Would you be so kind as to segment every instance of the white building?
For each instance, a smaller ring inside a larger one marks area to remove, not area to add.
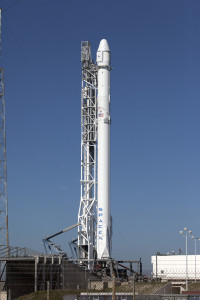
[[[157,255],[151,257],[151,262],[153,265],[153,277],[155,278],[159,278],[169,280],[176,280],[183,279],[183,281],[186,277],[186,255]],[[191,280],[195,280],[195,278],[200,281],[200,255],[196,255],[196,261],[195,259],[195,255],[187,255],[187,269],[188,279]]]

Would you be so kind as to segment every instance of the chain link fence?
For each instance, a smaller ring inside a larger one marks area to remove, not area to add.
[[[166,282],[162,282],[153,280],[149,277],[144,277],[139,279],[134,276],[132,276],[125,278],[116,278],[115,273],[114,275],[113,273],[112,278],[104,278],[106,279],[99,278],[99,280],[95,280],[91,279],[88,280],[88,287],[87,292],[88,294],[95,293],[103,292],[104,293],[106,292],[114,294],[120,294],[118,293],[125,294],[135,295],[142,294],[151,294],[155,292],[165,286],[166,286]]]
[[[199,296],[195,295],[195,292],[200,294],[200,278],[192,279],[195,276],[188,276],[188,294],[184,294],[186,287],[185,274],[171,273],[170,277],[175,279],[171,280],[167,280],[163,277],[157,275],[150,271],[139,275],[135,272],[131,273],[127,272],[113,272],[111,277],[106,274],[102,275],[93,273],[83,266],[78,266],[72,262],[67,260],[61,260],[55,257],[53,258],[47,258],[39,260],[28,258],[24,261],[20,260],[11,260],[7,262],[4,275],[0,283],[0,300],[10,300],[14,299],[23,300],[32,300],[36,299],[41,300],[45,299],[57,300],[61,299],[68,300],[155,300],[183,300],[187,299],[194,300],[200,300]]]

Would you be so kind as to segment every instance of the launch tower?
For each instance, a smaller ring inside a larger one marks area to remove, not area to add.
[[[1,67],[0,70],[0,251],[4,249],[8,256],[9,254],[9,249],[8,228],[8,216],[7,195],[7,175],[6,154],[6,141],[5,120],[5,108],[4,87],[4,71]],[[0,45],[1,43],[1,8],[0,10]]]
[[[78,219],[79,226],[78,229],[78,257],[81,258],[94,259],[96,255],[96,250],[95,246],[96,242],[96,225],[97,221],[96,217],[97,195],[97,69],[92,60],[90,44],[89,42],[81,42],[82,81],[81,102],[81,195]]]

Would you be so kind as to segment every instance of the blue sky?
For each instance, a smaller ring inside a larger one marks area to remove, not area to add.
[[[94,59],[100,41],[103,37],[108,40],[112,55],[111,94],[111,115],[112,119],[111,138],[111,205],[113,220],[113,256],[117,258],[129,258],[148,257],[158,251],[165,253],[173,250],[184,249],[184,240],[178,232],[186,226],[192,230],[195,236],[200,236],[199,218],[200,204],[200,117],[200,85],[200,2],[179,0],[102,1],[30,0],[13,1],[9,0],[1,0],[0,5],[3,9],[2,26],[1,66],[5,71],[8,183],[8,196],[10,244],[14,246],[25,246],[43,252],[42,238],[76,223],[80,198],[80,96],[81,80],[80,43],[84,40],[90,40]],[[76,230],[56,240],[66,248],[69,240],[77,234]],[[189,247],[190,254],[194,252],[194,242],[190,240]],[[196,246],[200,254],[200,245]]]

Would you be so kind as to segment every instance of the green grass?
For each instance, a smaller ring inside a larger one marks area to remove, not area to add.
[[[196,281],[198,282],[189,282],[188,285],[188,290],[191,291],[200,291],[200,281]],[[186,288],[185,284],[184,283],[183,288]]]
[[[81,291],[79,290],[52,290],[54,291],[50,291],[50,300],[63,300],[63,296],[67,294],[73,294],[77,295],[81,293]],[[46,300],[47,298],[47,291],[42,291],[40,292],[35,292],[28,295],[25,295],[18,298],[15,300]]]

